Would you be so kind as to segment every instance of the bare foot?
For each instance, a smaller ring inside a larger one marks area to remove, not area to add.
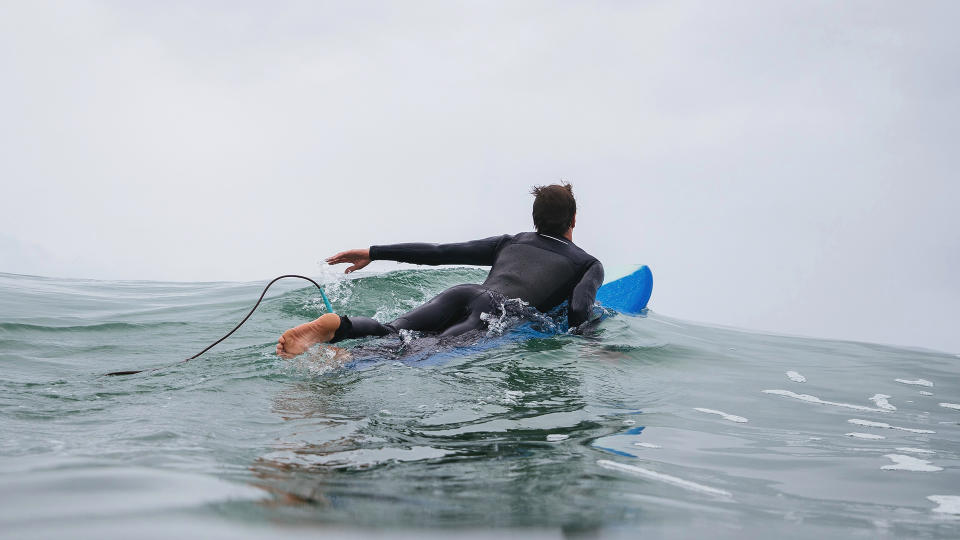
[[[316,343],[329,341],[333,338],[335,331],[340,327],[340,317],[332,313],[327,313],[313,321],[298,326],[288,330],[279,338],[276,351],[279,356],[289,359],[303,353],[311,346]]]

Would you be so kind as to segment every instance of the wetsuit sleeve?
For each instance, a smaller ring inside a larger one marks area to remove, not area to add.
[[[588,268],[572,291],[569,301],[568,321],[571,328],[576,327],[588,321],[596,298],[596,294],[603,281],[604,273],[602,265],[599,261],[595,261]]]
[[[513,237],[504,235],[461,243],[441,244],[417,243],[408,243],[378,246],[371,246],[369,251],[371,260],[389,260],[408,263],[429,265],[458,264],[489,266],[493,265],[497,254],[502,246]]]

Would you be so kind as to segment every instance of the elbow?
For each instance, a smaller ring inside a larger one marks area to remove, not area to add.
[[[568,315],[568,324],[571,329],[578,327],[587,321],[589,316],[589,310],[585,308],[574,308],[572,305]]]

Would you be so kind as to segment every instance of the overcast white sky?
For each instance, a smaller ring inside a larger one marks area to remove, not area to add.
[[[531,229],[529,186],[565,179],[573,183],[580,208],[574,241],[609,265],[647,263],[656,275],[652,309],[679,318],[778,332],[912,345],[960,352],[960,228],[958,166],[960,119],[960,2],[776,1],[750,2],[129,2],[0,2],[0,271],[69,277],[181,280],[262,279],[289,272],[319,273],[322,258],[342,249],[400,241],[455,241]]]

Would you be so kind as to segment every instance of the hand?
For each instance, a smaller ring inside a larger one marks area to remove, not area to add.
[[[326,259],[326,262],[331,265],[345,263],[352,263],[352,266],[348,267],[344,272],[346,274],[362,269],[371,262],[369,249],[354,249],[352,250],[344,251],[336,254]]]

